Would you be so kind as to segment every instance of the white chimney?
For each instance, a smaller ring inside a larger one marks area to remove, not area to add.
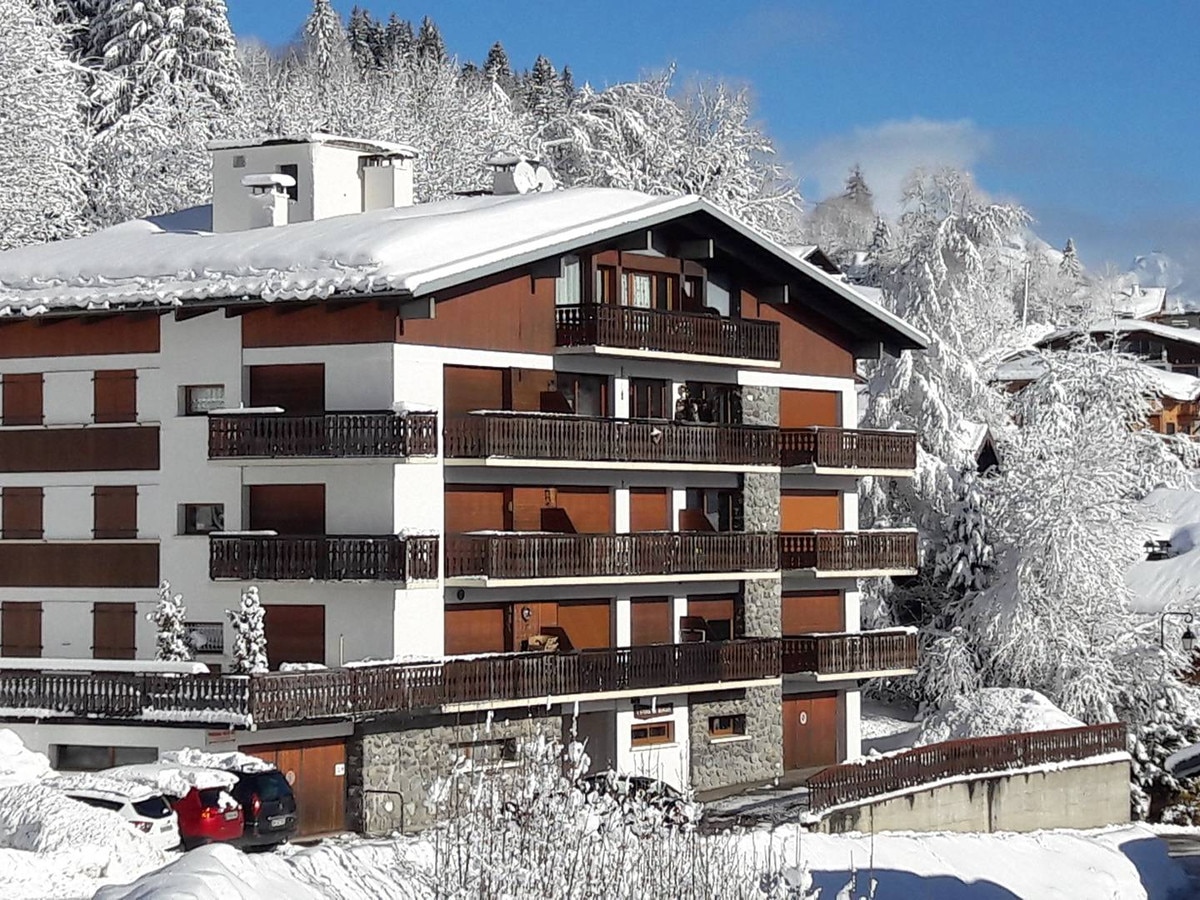
[[[363,199],[363,211],[391,208],[412,206],[414,201],[412,157],[395,156],[370,156],[364,158],[362,173]]]
[[[241,178],[241,185],[250,190],[248,228],[274,227],[289,224],[289,197],[286,189],[296,187],[296,179],[289,175],[277,173],[249,174]]]

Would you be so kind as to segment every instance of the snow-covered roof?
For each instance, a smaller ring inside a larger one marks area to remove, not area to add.
[[[1184,373],[1169,371],[1150,365],[1142,365],[1143,369],[1148,375],[1157,393],[1161,396],[1180,401],[1193,401],[1200,397],[1200,379]]]
[[[688,215],[705,213],[801,276],[828,289],[848,304],[844,309],[894,346],[920,348],[929,342],[923,334],[811,262],[800,259],[698,196],[657,197],[633,191],[599,188],[580,188],[534,194],[473,196],[247,231],[216,234],[195,230],[195,216],[185,231],[174,230],[169,217],[135,220],[74,240],[31,246],[0,253],[0,315],[39,315],[55,309],[103,310],[143,306],[177,306],[191,301],[248,299],[272,301],[322,299],[337,295],[389,294],[395,296],[423,296]]]
[[[1154,537],[1169,541],[1172,555],[1164,559],[1138,561],[1125,572],[1125,582],[1133,593],[1132,608],[1139,613],[1156,614],[1171,606],[1183,611],[1200,612],[1197,602],[1200,597],[1200,491],[1160,488],[1151,492],[1141,503],[1149,531]]]
[[[277,136],[263,136],[256,138],[211,140],[205,144],[209,151],[239,149],[266,146],[305,143],[314,143],[344,148],[366,154],[410,158],[416,158],[419,152],[410,145],[383,141],[367,140],[319,132],[313,132],[305,134]]]
[[[1200,345],[1200,329],[1179,328],[1151,321],[1136,319],[1110,319],[1090,325],[1085,332],[1096,337],[1142,333],[1150,334],[1166,340]],[[1038,342],[1038,346],[1047,346],[1062,340],[1081,336],[1085,330],[1078,328],[1068,328],[1054,331]]]
[[[1046,372],[1046,365],[1040,354],[1034,350],[1023,350],[1009,356],[998,364],[993,374],[992,380],[999,382],[1015,382],[1034,381],[1041,377]]]
[[[1144,287],[1134,284],[1120,294],[1114,304],[1114,313],[1119,316],[1127,316],[1140,319],[1157,314],[1163,310],[1167,291],[1165,287]]]

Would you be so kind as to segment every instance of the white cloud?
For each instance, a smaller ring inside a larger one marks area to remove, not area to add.
[[[899,209],[903,181],[914,168],[943,165],[969,169],[991,148],[990,135],[969,120],[937,121],[917,117],[905,121],[891,120],[869,127],[857,127],[850,133],[828,138],[799,155],[798,171],[806,181],[816,186],[809,188],[810,200],[819,200],[839,191],[850,168],[858,163],[874,195],[877,208],[893,216]]]

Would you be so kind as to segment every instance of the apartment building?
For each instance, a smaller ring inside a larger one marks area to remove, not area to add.
[[[63,767],[140,758],[179,746],[238,746],[276,758],[312,798],[311,831],[351,824],[370,832],[420,824],[425,785],[457,755],[503,766],[531,734],[584,739],[594,766],[644,772],[699,791],[831,764],[859,754],[859,686],[869,678],[913,669],[915,635],[859,631],[858,578],[914,573],[916,533],[858,530],[857,478],[913,475],[915,435],[856,431],[855,360],[924,347],[924,337],[818,264],[786,251],[702,200],[605,189],[552,190],[547,173],[517,158],[494,158],[495,191],[428,204],[412,204],[413,150],[402,145],[311,135],[213,146],[213,206],[126,224],[86,238],[0,254],[0,648],[0,717]],[[96,661],[152,659],[155,591],[163,578],[184,595],[196,657],[214,674],[172,678]],[[263,596],[271,674],[231,678],[227,611],[251,583]]]

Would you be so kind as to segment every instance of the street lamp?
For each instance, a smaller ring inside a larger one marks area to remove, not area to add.
[[[1195,620],[1192,612],[1172,611],[1165,611],[1160,614],[1160,648],[1165,649],[1165,622],[1168,616],[1178,616],[1183,618],[1185,622],[1185,629],[1181,637],[1182,649],[1187,653],[1192,653],[1196,643],[1196,636],[1189,626]]]

